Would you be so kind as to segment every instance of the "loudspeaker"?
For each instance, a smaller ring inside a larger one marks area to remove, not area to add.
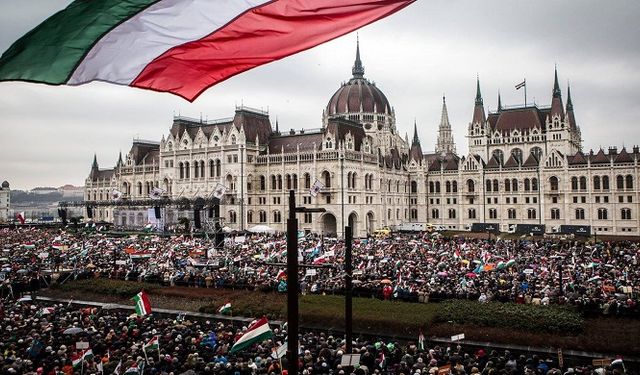
[[[155,206],[154,209],[155,218],[158,219],[162,218],[161,217],[161,213],[160,208],[159,206]]]
[[[86,208],[87,212],[87,217],[90,219],[94,218],[93,217],[93,208],[91,206],[87,206]]]
[[[200,215],[200,211],[199,209],[195,209],[194,212],[194,227],[197,229],[201,229],[201,222]]]

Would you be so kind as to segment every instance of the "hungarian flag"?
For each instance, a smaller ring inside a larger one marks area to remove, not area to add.
[[[229,353],[234,353],[273,336],[273,333],[269,326],[267,319],[264,317],[251,324],[247,330],[236,342],[231,349]]]
[[[19,212],[14,215],[16,215],[16,219],[20,221],[21,224],[24,224],[25,222],[25,213],[23,212]]]
[[[159,341],[157,336],[153,336],[146,344],[143,345],[143,350],[144,352],[151,351],[159,351]]]
[[[231,304],[232,303],[228,302],[227,303],[220,307],[218,311],[219,314],[230,314],[231,312]]]
[[[254,0],[234,1],[180,0],[76,0],[63,10],[55,14],[14,43],[0,58],[0,80],[17,80],[62,85],[78,85],[95,80],[177,94],[191,102],[209,87],[242,72],[310,48],[343,35],[396,12],[416,0]]]
[[[138,316],[143,316],[147,315],[151,313],[151,306],[149,298],[147,294],[142,289],[141,292],[136,295],[132,299],[135,303],[135,311]]]
[[[93,359],[94,355],[92,349],[87,349],[87,350],[83,352],[82,357],[85,360],[89,361]]]
[[[71,360],[72,358],[72,364],[73,368],[77,368],[81,367],[81,366],[83,359],[82,353],[80,353],[78,354],[72,355]]]

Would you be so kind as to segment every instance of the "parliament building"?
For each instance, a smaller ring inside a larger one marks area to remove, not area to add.
[[[85,202],[109,201],[116,190],[121,199],[145,199],[158,186],[170,199],[208,197],[220,184],[226,187],[219,211],[227,228],[242,230],[261,224],[282,232],[286,229],[289,191],[294,189],[297,205],[327,209],[324,213],[305,213],[298,216],[301,229],[317,233],[342,236],[344,225],[352,225],[355,236],[365,236],[378,228],[406,223],[429,223],[453,230],[468,230],[473,227],[507,232],[519,227],[550,233],[564,231],[601,235],[640,235],[638,174],[640,150],[613,147],[587,152],[583,151],[580,128],[576,121],[569,87],[563,100],[556,70],[550,105],[503,106],[499,96],[496,111],[485,110],[479,80],[467,133],[468,155],[457,155],[444,97],[435,153],[423,153],[415,124],[411,141],[398,133],[394,109],[382,91],[366,78],[358,46],[351,78],[330,97],[318,129],[280,131],[278,121],[273,125],[267,112],[242,106],[236,108],[233,117],[206,121],[177,116],[168,132],[157,142],[135,140],[129,152],[111,169],[100,169],[95,157],[85,185]],[[93,217],[125,226],[145,226],[151,210],[96,206]],[[175,223],[181,216],[193,218],[194,212],[165,209],[162,214],[165,224]],[[311,196],[310,189],[317,180],[324,186],[317,195]]]

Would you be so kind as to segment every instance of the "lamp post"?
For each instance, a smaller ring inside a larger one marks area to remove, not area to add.
[[[345,212],[344,191],[344,160],[345,154],[344,156],[344,152],[343,148],[340,152],[339,156],[341,164],[341,228],[345,228]],[[345,236],[343,232],[343,234],[343,239]]]

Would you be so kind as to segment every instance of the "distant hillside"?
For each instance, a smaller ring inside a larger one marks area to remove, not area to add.
[[[44,204],[49,203],[56,203],[63,200],[67,201],[71,200],[76,201],[80,201],[84,199],[81,197],[69,197],[63,198],[63,194],[59,192],[54,192],[43,194],[37,194],[19,190],[11,190],[11,204],[19,204],[40,203]]]

